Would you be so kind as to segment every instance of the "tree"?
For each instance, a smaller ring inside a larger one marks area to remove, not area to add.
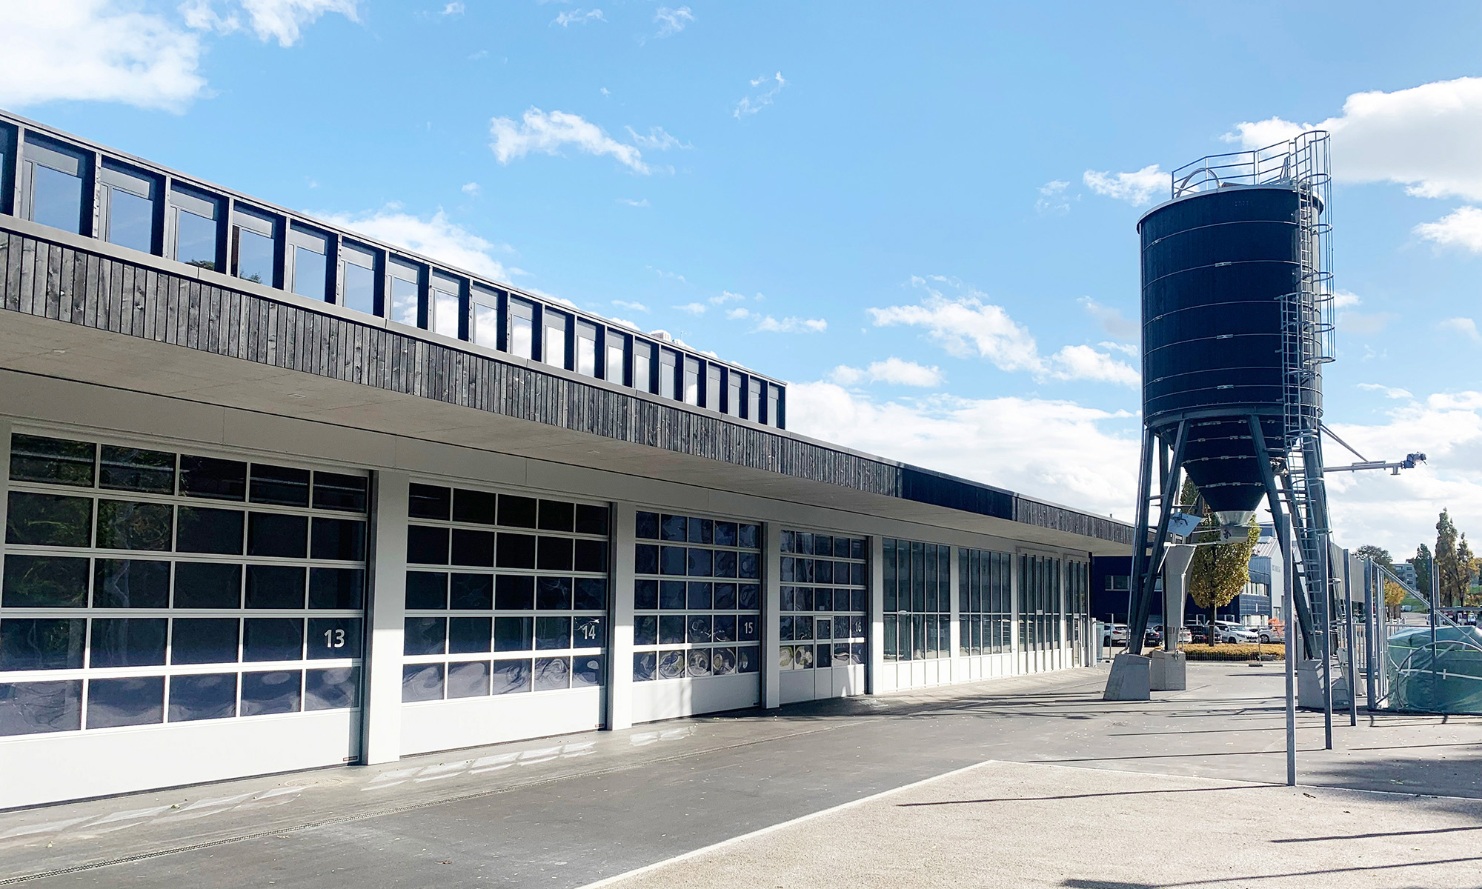
[[[1404,600],[1408,594],[1404,586],[1386,577],[1383,582],[1384,602],[1391,617],[1395,616]]]
[[[1355,552],[1357,556],[1374,562],[1392,570],[1393,566],[1392,557],[1388,550],[1379,546],[1366,544],[1358,548]]]
[[[1249,562],[1259,540],[1259,528],[1253,516],[1248,524],[1245,539],[1218,544],[1220,526],[1211,511],[1205,509],[1205,518],[1190,537],[1190,543],[1202,544],[1195,551],[1188,573],[1188,591],[1197,606],[1210,609],[1210,643],[1216,644],[1215,624],[1218,608],[1228,604],[1243,590],[1249,581]],[[1192,486],[1186,485],[1181,498],[1186,504],[1198,499],[1186,497]]]
[[[1454,606],[1460,604],[1465,591],[1463,585],[1463,575],[1458,555],[1458,539],[1457,530],[1447,510],[1443,509],[1436,524],[1437,536],[1434,556],[1439,587],[1436,592],[1437,603],[1444,606]]]
[[[1428,603],[1430,599],[1431,585],[1431,569],[1433,561],[1433,556],[1428,546],[1422,543],[1417,549],[1416,556],[1408,560],[1416,570],[1417,578],[1416,590]]]

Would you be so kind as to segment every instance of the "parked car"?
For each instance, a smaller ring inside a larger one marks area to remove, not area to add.
[[[1259,642],[1263,644],[1284,643],[1285,639],[1284,631],[1278,627],[1270,625],[1266,625],[1256,629]]]
[[[1128,639],[1129,627],[1125,624],[1117,623],[1103,625],[1102,647],[1117,645],[1125,646]]]
[[[1221,643],[1232,644],[1238,644],[1242,643],[1253,644],[1259,642],[1259,634],[1254,630],[1240,625],[1216,626],[1217,637]]]
[[[1198,644],[1208,644],[1210,640],[1209,629],[1206,625],[1189,625],[1184,628],[1190,633],[1190,642]]]

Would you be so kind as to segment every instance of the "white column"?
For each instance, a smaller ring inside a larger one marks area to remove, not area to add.
[[[779,667],[780,625],[781,526],[774,522],[764,522],[762,526],[762,605],[761,674],[763,686],[763,706],[768,709],[780,707],[780,671]]]
[[[869,659],[866,677],[866,694],[876,694],[879,687],[878,679],[885,668],[883,652],[885,638],[883,621],[884,613],[884,537],[873,535],[867,539],[869,548],[868,577],[868,604],[867,608],[870,624],[868,653]]]
[[[407,526],[409,502],[409,474],[398,471],[378,471],[373,476],[372,541],[367,613],[368,632],[364,664],[365,680],[363,685],[361,762],[366,765],[395,761],[401,757],[401,678],[404,641],[405,581],[407,566]]]
[[[609,537],[611,544],[609,598],[609,618],[612,628],[610,638],[605,723],[609,730],[630,728],[633,723],[634,585],[635,561],[636,506],[628,503],[615,503],[610,511],[611,527]]]

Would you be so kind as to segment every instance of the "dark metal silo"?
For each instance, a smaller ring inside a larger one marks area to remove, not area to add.
[[[1276,186],[1226,186],[1176,199],[1151,210],[1138,222],[1141,236],[1144,424],[1169,440],[1180,421],[1189,420],[1184,466],[1212,509],[1236,524],[1255,510],[1266,493],[1249,418],[1259,417],[1266,451],[1277,456],[1284,454],[1283,298],[1301,289],[1301,197],[1295,188]]]

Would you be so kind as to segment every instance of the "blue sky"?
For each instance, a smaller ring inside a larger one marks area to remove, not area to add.
[[[1482,380],[1477,370],[1482,208],[1482,8],[1474,4],[1392,4],[792,3],[293,0],[50,0],[0,0],[0,106],[212,181],[335,221],[720,354],[792,382],[790,424],[800,432],[1130,520],[1139,426],[1136,218],[1167,194],[1166,171],[1203,155],[1285,138],[1305,124],[1332,128],[1340,356],[1327,377],[1327,423],[1372,460],[1425,450],[1432,462],[1411,474],[1333,477],[1333,511],[1340,544],[1377,543],[1409,555],[1448,507],[1462,531],[1482,527]],[[1329,464],[1353,460],[1330,442]]]

